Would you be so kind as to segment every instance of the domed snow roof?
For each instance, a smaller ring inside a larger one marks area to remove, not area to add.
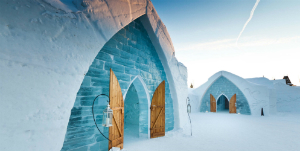
[[[274,85],[272,81],[264,77],[260,77],[256,78],[251,78],[245,79],[248,81],[254,84],[262,85],[266,86],[270,89],[274,89]]]

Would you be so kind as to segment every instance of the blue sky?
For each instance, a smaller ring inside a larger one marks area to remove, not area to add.
[[[199,86],[205,82],[213,74],[221,70],[229,71],[244,78],[260,77],[264,76],[270,79],[281,79],[284,75],[288,75],[294,84],[300,85],[300,8],[300,0],[260,0],[252,18],[246,27],[239,40],[236,46],[236,40],[244,25],[249,18],[251,11],[257,0],[151,0],[160,17],[166,26],[171,37],[175,48],[175,54],[179,61],[185,64],[188,69],[188,83],[193,82],[195,86]]]

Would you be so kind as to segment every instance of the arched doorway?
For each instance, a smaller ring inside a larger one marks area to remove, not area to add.
[[[124,103],[125,107],[124,108],[125,112],[124,117],[124,145],[125,145],[141,138],[150,138],[149,124],[150,122],[150,99],[146,85],[140,76],[136,76],[132,81],[127,91],[124,95]]]
[[[223,94],[222,95],[221,94],[217,100],[217,112],[228,112],[229,114],[229,101],[227,97]]]
[[[84,78],[81,86],[79,90],[73,107],[71,113],[62,151],[71,150],[78,148],[83,148],[83,150],[93,150],[90,148],[99,148],[105,151],[108,147],[108,141],[100,134],[99,134],[92,118],[91,110],[91,106],[95,97],[99,94],[105,94],[109,96],[109,84],[110,80],[108,71],[112,68],[119,82],[123,96],[124,103],[126,103],[126,94],[132,84],[135,86],[139,100],[139,110],[141,111],[139,115],[139,137],[135,138],[140,138],[143,136],[150,138],[150,112],[150,98],[161,81],[165,80],[166,84],[165,88],[166,106],[165,110],[166,114],[165,118],[166,122],[166,131],[172,130],[174,127],[174,121],[173,100],[171,96],[170,88],[164,67],[155,48],[152,43],[145,28],[140,19],[136,19],[118,32],[106,43],[97,55],[90,67]],[[99,112],[97,123],[100,128],[106,137],[109,133],[101,126],[101,112]],[[124,144],[126,147],[126,135],[124,135]]]
[[[128,90],[125,100],[126,100],[125,107],[124,123],[124,127],[125,131],[124,130],[125,135],[130,135],[135,137],[139,137],[139,119],[140,115],[139,114],[140,110],[139,105],[139,100],[138,96],[137,91],[134,85],[132,84]]]

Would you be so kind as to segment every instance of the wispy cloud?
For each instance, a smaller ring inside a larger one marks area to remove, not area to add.
[[[260,1],[261,0],[257,0],[255,4],[250,13],[250,17],[249,18],[244,25],[237,39],[236,40],[236,47],[238,42],[238,41],[240,37],[245,29],[247,25],[251,20],[253,16],[255,10],[258,5],[258,4]]]
[[[195,50],[207,50],[207,49],[211,50],[222,49],[234,46],[234,43],[235,39],[222,39],[224,40],[220,40],[209,42],[199,43],[195,44],[191,44],[187,46],[188,45],[182,45],[182,47],[179,47],[178,51]]]
[[[192,51],[211,50],[223,50],[229,48],[236,48],[235,41],[235,39],[222,39],[224,40],[219,40],[208,42],[187,45],[181,45],[175,50],[178,51]],[[245,40],[239,43],[239,47],[241,48],[246,47],[265,46],[282,44],[293,43],[291,42],[298,43],[299,43],[300,39],[300,36],[294,36],[294,37],[274,38],[265,38],[259,39],[251,37],[245,37]],[[245,41],[246,39],[246,43]]]

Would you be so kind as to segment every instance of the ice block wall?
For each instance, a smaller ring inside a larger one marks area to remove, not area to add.
[[[88,149],[92,150],[101,146],[101,150],[107,150],[108,142],[99,133],[95,127],[91,112],[91,106],[94,99],[97,95],[103,93],[109,95],[109,70],[112,69],[119,81],[124,96],[134,78],[139,75],[143,80],[146,85],[151,100],[154,92],[158,85],[164,80],[166,81],[166,86],[165,90],[166,94],[166,110],[165,114],[166,118],[166,131],[172,130],[174,128],[173,103],[170,92],[168,80],[162,64],[154,47],[147,33],[139,19],[136,19],[113,36],[104,46],[100,51],[93,62],[88,71],[77,94],[76,100],[72,110],[62,151],[69,150],[77,148]],[[100,127],[108,137],[108,131],[101,126],[102,115],[101,112],[104,106],[98,106],[99,113],[96,116]],[[142,113],[144,109],[147,113],[147,108],[141,108]]]

